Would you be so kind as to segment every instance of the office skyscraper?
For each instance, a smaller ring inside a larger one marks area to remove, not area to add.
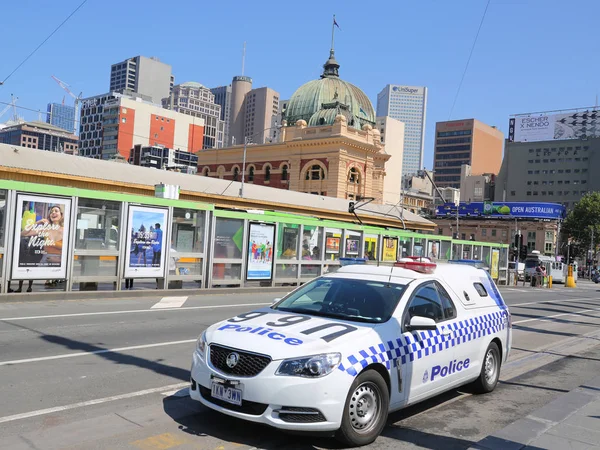
[[[49,103],[47,106],[47,113],[46,122],[50,124],[72,133],[79,128],[75,123],[75,107],[57,103]]]
[[[427,87],[396,85],[389,84],[378,94],[377,103],[377,117],[388,116],[405,123],[405,131],[402,170],[403,175],[412,174],[423,168],[424,150],[424,144],[427,98]]]
[[[221,106],[221,119],[224,123],[224,146],[226,147],[231,146],[230,131],[231,102],[232,94],[232,85],[222,86],[210,89],[214,96],[214,103],[215,103]]]
[[[111,66],[110,92],[124,93],[127,91],[150,97],[152,102],[160,105],[163,99],[168,97],[172,91],[174,83],[174,78],[171,72],[171,66],[161,62],[155,57],[149,58],[142,56],[136,56]]]

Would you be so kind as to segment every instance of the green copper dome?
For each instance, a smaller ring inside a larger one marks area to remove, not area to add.
[[[288,103],[284,118],[289,126],[293,126],[299,120],[304,120],[311,126],[318,126],[320,118],[327,118],[326,124],[334,123],[331,119],[332,112],[328,111],[311,120],[316,113],[324,109],[332,103],[339,102],[350,114],[351,119],[347,115],[345,111],[341,113],[347,116],[348,125],[361,130],[365,123],[375,127],[375,111],[368,97],[362,90],[350,83],[340,79],[338,73],[339,65],[335,59],[333,50],[331,50],[329,59],[324,66],[324,71],[320,79],[309,81],[295,91]]]

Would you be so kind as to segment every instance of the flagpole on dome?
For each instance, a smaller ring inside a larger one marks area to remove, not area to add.
[[[336,25],[341,31],[341,29],[336,21],[335,17],[335,13],[333,16],[332,31],[331,49],[331,53],[333,56],[334,50],[334,35]]]

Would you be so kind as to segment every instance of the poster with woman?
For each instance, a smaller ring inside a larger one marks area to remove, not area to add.
[[[270,224],[250,223],[249,227],[248,248],[248,255],[246,280],[271,280],[273,268],[273,245],[275,234],[275,226]]]
[[[428,241],[428,248],[427,257],[432,261],[439,259],[439,250],[441,245],[441,241]]]
[[[71,200],[62,198],[55,198],[22,194],[17,194],[17,220],[15,226],[12,272],[12,279],[18,280],[37,279],[55,280],[66,278]]]
[[[166,230],[168,212],[167,209],[137,206],[130,206],[128,217],[128,228],[127,249],[124,274],[125,278],[162,278],[165,272],[164,265]]]

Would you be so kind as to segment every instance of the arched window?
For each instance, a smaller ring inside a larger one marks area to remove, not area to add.
[[[217,175],[219,179],[224,179],[225,171],[225,170],[224,166],[219,166],[217,170]]]
[[[264,180],[266,181],[270,181],[271,171],[271,167],[267,165],[265,168],[265,175]]]
[[[239,175],[239,168],[237,166],[234,168],[233,175],[233,179],[234,181],[238,181]]]
[[[282,168],[282,173],[281,177],[282,181],[284,181],[288,180],[288,166],[286,165],[285,164]]]
[[[254,168],[252,165],[249,169],[249,173],[248,178],[249,181],[253,181],[254,177]]]
[[[352,184],[360,184],[360,174],[356,168],[352,167],[349,172],[348,175],[348,182]]]
[[[210,169],[207,167],[206,166],[203,170],[203,175],[207,177],[209,177]]]
[[[306,180],[324,180],[325,178],[325,171],[320,165],[316,164],[312,166],[311,167],[311,168],[307,170],[306,176]]]

